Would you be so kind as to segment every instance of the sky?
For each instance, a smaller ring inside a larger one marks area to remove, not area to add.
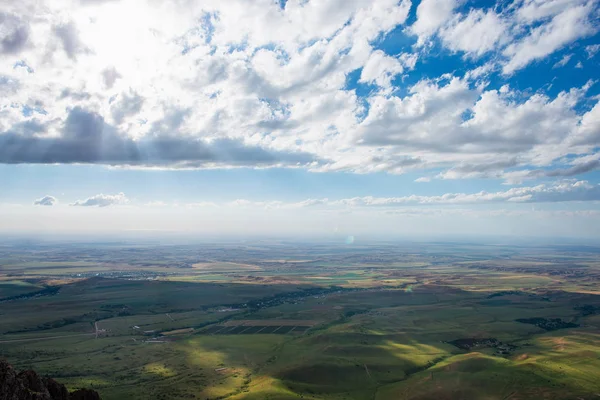
[[[0,233],[59,233],[176,232],[193,234],[330,235],[342,237],[434,235],[498,235],[600,238],[600,0],[70,0],[0,0]]]

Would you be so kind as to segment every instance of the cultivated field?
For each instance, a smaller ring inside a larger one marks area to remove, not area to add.
[[[0,355],[20,369],[31,368],[67,383],[70,388],[92,387],[106,399],[299,399],[596,399],[600,394],[600,299],[597,292],[600,269],[600,251],[594,248],[488,246],[443,244],[350,246],[261,244],[254,246],[212,245],[159,247],[141,246],[58,246],[24,249],[16,245],[2,247],[0,266]]]

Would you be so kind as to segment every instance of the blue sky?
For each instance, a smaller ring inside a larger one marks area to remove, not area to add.
[[[118,231],[134,229],[200,231],[249,232],[258,224],[264,233],[321,233],[346,229],[354,234],[383,231],[392,234],[501,234],[598,236],[600,217],[600,1],[592,0],[457,1],[453,0],[249,1],[176,3],[124,0],[92,3],[66,0],[31,8],[28,1],[4,6],[0,71],[0,213],[4,231]]]

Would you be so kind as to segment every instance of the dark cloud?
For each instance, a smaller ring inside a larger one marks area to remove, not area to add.
[[[519,165],[519,160],[515,157],[509,159],[477,163],[462,163],[446,171],[439,174],[438,177],[445,179],[453,179],[470,177],[473,178],[501,178],[505,169],[515,167]]]
[[[47,195],[39,199],[35,200],[33,204],[35,205],[46,206],[52,206],[56,204],[57,203],[57,199],[55,197]]]
[[[133,142],[122,137],[113,129],[106,126],[102,117],[77,107],[70,112],[63,126],[61,137],[50,137],[38,135],[46,130],[45,126],[35,121],[29,121],[14,127],[8,132],[0,134],[0,162],[13,164],[18,163],[91,163],[99,162],[116,163],[129,159],[135,159],[135,146]]]
[[[26,45],[29,38],[30,31],[28,23],[22,20],[17,16],[0,12],[0,43],[1,53],[6,54],[15,54],[23,50]]]
[[[84,100],[88,100],[92,97],[89,93],[85,92],[75,92],[71,91],[68,87],[62,91],[60,96],[59,97],[60,100],[67,98],[68,98],[79,101]]]
[[[403,173],[407,169],[416,168],[423,165],[424,161],[421,157],[399,156],[385,157],[379,156],[371,157],[369,165],[373,165],[375,170],[384,170],[393,173]]]
[[[278,119],[274,119],[272,120],[263,120],[258,122],[257,126],[261,128],[266,129],[270,131],[275,131],[292,130],[298,128],[303,124],[299,121],[295,121]]]
[[[60,163],[92,163],[114,165],[174,167],[187,167],[192,168],[213,165],[221,166],[260,167],[283,165],[289,166],[304,165],[320,161],[310,153],[280,151],[247,144],[238,139],[230,138],[222,138],[210,140],[194,137],[177,136],[171,128],[179,126],[185,117],[185,112],[170,114],[162,124],[155,124],[157,129],[154,133],[136,141],[123,135],[105,121],[99,114],[75,107],[70,112],[62,128],[62,135],[58,137],[51,137],[40,135],[47,129],[43,124],[33,121],[14,126],[11,130],[0,134],[0,163],[16,164],[23,163],[39,164]]]
[[[114,120],[119,124],[121,123],[126,116],[130,116],[135,115],[139,113],[144,103],[144,98],[138,94],[132,91],[131,95],[123,94],[121,98],[118,102],[113,103],[111,107],[111,113]]]
[[[575,165],[569,168],[563,169],[550,170],[545,172],[545,175],[549,177],[570,177],[589,172],[596,170],[600,168],[600,160],[593,160],[581,164]]]
[[[167,164],[177,163],[182,166],[192,167],[208,163],[212,163],[237,166],[265,166],[282,164],[287,165],[293,165],[297,164],[304,165],[315,161],[314,156],[306,153],[291,153],[265,149],[260,147],[247,145],[236,139],[228,138],[223,138],[207,141],[196,139],[183,139],[179,137],[161,137],[142,144],[147,153],[145,155],[150,160],[156,160],[160,164]]]
[[[89,51],[80,40],[78,34],[76,26],[73,21],[65,24],[59,25],[54,27],[53,30],[55,34],[60,40],[63,48],[67,55],[70,59],[75,60],[78,53],[84,53]]]
[[[386,158],[379,156],[371,157],[371,162],[376,163],[386,163],[393,166],[398,167],[404,167],[417,165],[423,163],[422,159],[418,157],[397,157],[391,160],[387,160]]]
[[[184,109],[172,108],[166,112],[165,117],[160,120],[153,122],[151,130],[154,134],[161,135],[167,135],[171,134],[176,131],[182,125],[185,120],[191,113],[191,109]]]
[[[113,67],[109,68],[107,68],[102,71],[102,76],[104,84],[107,89],[111,89],[114,85],[117,79],[122,78],[122,75]]]
[[[519,164],[516,158],[512,158],[508,160],[500,160],[487,163],[469,164],[461,164],[451,170],[460,173],[470,173],[496,171],[517,166]]]
[[[32,119],[15,124],[12,129],[11,132],[15,134],[25,136],[29,136],[45,132],[47,126],[34,119]],[[0,139],[0,143],[2,143],[2,139]],[[2,150],[0,148],[0,153]],[[2,137],[0,134],[0,138]]]
[[[595,170],[600,169],[600,160],[592,160],[584,163],[574,165],[568,168],[550,169],[541,169],[529,171],[527,174],[527,178],[561,177],[574,177],[574,176],[590,172]]]

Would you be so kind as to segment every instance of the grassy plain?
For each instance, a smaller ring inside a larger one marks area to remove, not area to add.
[[[388,245],[356,247],[268,245],[220,246],[128,247],[120,244],[106,249],[61,247],[31,252],[16,246],[1,253],[0,280],[0,354],[19,369],[32,368],[66,383],[70,388],[93,387],[106,399],[324,399],[594,399],[600,396],[600,298],[596,293],[600,273],[599,252],[588,249],[430,244],[426,249]]]

